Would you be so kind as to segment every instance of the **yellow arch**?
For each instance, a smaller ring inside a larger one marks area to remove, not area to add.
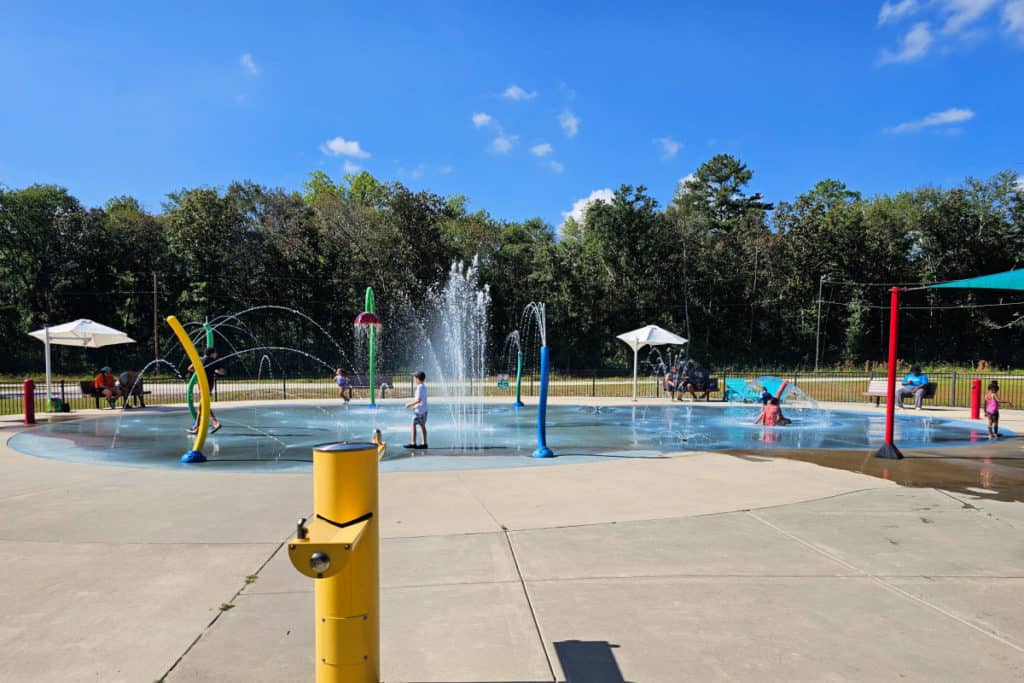
[[[211,413],[209,381],[200,355],[185,330],[176,317],[172,315],[165,319],[174,332],[188,355],[197,377],[200,390],[200,412],[198,430],[193,446],[193,452],[201,453],[208,431]]]

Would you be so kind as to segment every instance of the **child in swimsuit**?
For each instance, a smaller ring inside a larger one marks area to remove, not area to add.
[[[1002,400],[998,397],[999,386],[997,381],[992,381],[988,386],[988,391],[984,397],[985,411],[988,421],[988,435],[991,440],[999,437],[999,409],[1001,405],[1013,406],[1011,402]]]

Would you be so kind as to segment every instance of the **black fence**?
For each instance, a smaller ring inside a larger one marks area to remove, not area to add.
[[[799,372],[770,370],[759,371],[713,370],[711,375],[717,382],[718,389],[710,395],[710,400],[725,401],[729,386],[736,387],[762,376],[774,376],[786,379],[817,401],[859,403],[874,402],[876,398],[865,395],[872,380],[886,380],[884,372],[843,371]],[[300,399],[339,400],[338,388],[331,377],[309,378],[280,377],[255,380],[223,379],[217,382],[213,396],[215,401],[285,400]],[[927,405],[969,407],[972,380],[980,381],[983,396],[991,380],[999,381],[1001,398],[1012,403],[1014,408],[1024,407],[1024,375],[993,372],[952,371],[928,374],[929,380],[936,385],[935,397],[926,401]],[[554,373],[549,381],[549,397],[625,399],[633,396],[633,378],[620,370],[605,371],[577,371],[570,374]],[[171,377],[145,377],[142,386],[144,394],[126,403],[132,407],[143,402],[147,405],[183,404],[186,400],[186,382]],[[72,410],[110,406],[107,401],[84,395],[78,382],[54,381],[55,411],[63,404]],[[513,398],[515,391],[515,377],[494,376],[464,383],[460,393]],[[18,414],[23,412],[23,387],[21,382],[0,383],[0,414]],[[377,397],[406,398],[412,395],[411,374],[379,375],[377,383],[390,380],[390,387],[382,393],[378,387]],[[648,375],[637,377],[637,396],[646,399],[668,398],[661,378]],[[521,392],[523,397],[536,397],[539,392],[539,377],[532,374],[521,377]],[[35,411],[48,412],[45,382],[38,379],[35,389]],[[366,399],[369,393],[368,387],[356,386],[352,397]],[[440,383],[428,379],[433,395],[443,395]],[[114,401],[118,409],[126,404],[123,396]]]

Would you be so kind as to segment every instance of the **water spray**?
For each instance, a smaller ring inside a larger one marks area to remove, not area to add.
[[[538,446],[531,456],[537,458],[553,457],[555,453],[546,445],[546,414],[549,379],[549,351],[546,341],[546,319],[545,304],[541,302],[532,302],[526,306],[526,311],[532,311],[536,319],[541,340],[540,357],[540,386],[538,410],[537,433]]]
[[[375,395],[376,390],[375,381],[375,347],[376,335],[380,332],[382,325],[376,314],[374,294],[371,286],[367,287],[365,297],[365,310],[357,316],[354,322],[356,329],[363,328],[367,330],[369,363],[368,377],[370,408],[376,408]]]

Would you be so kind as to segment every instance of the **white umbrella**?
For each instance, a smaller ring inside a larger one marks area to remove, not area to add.
[[[617,338],[631,347],[634,351],[633,396],[633,400],[637,401],[637,378],[638,356],[639,349],[645,346],[672,345],[681,345],[687,343],[687,339],[683,338],[655,325],[648,325],[641,328],[618,335]]]
[[[119,330],[85,319],[79,319],[75,321],[30,332],[29,335],[43,341],[45,345],[45,359],[47,398],[52,398],[51,363],[51,357],[50,348],[51,344],[64,345],[85,348],[98,348],[111,345],[131,343],[135,341]]]

